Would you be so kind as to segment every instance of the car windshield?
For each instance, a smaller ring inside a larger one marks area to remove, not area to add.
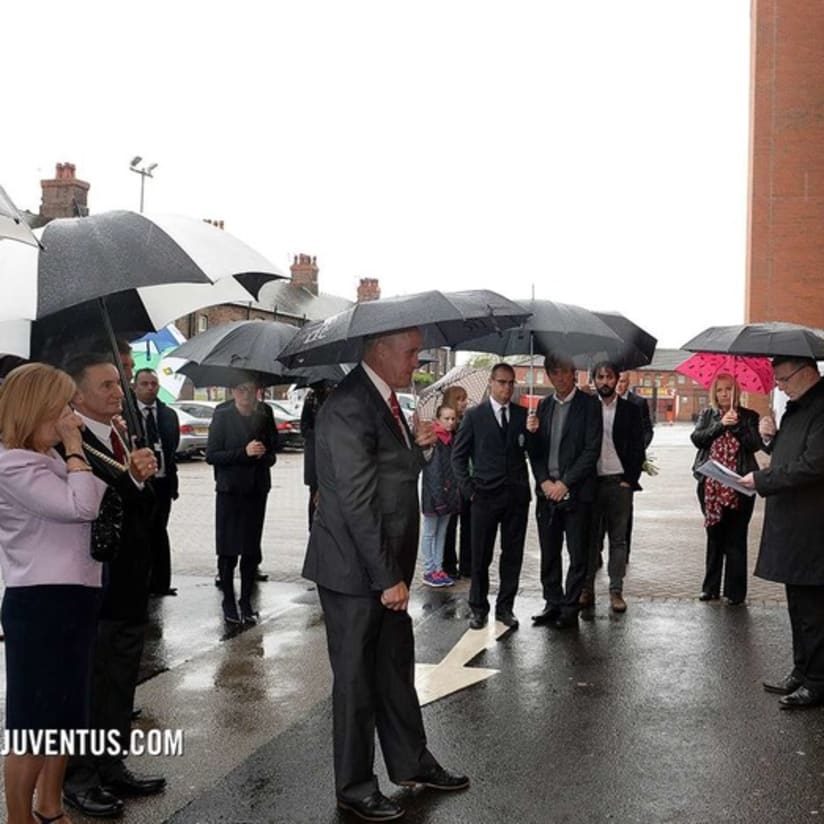
[[[215,410],[210,406],[194,403],[176,403],[172,406],[193,417],[205,419],[212,419]]]

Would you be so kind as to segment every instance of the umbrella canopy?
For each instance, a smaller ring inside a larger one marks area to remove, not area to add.
[[[0,332],[0,341],[14,341],[11,351],[26,356],[49,357],[51,351],[62,351],[81,337],[99,337],[101,331],[99,299],[103,297],[114,331],[129,340],[159,329],[178,317],[205,306],[232,301],[249,301],[266,281],[286,276],[246,244],[204,221],[174,216],[152,218],[121,210],[84,218],[54,220],[39,233],[44,249],[14,244],[0,244],[0,280],[10,298],[0,306],[0,320],[11,324]],[[27,326],[19,321],[37,321]]]
[[[807,357],[824,361],[824,330],[783,322],[763,322],[729,326],[709,327],[681,347],[685,351],[726,353],[742,355],[765,356]]]
[[[414,327],[419,328],[424,338],[424,348],[451,346],[473,337],[503,330],[522,322],[528,313],[523,307],[492,291],[476,290],[459,292],[432,291],[360,303],[323,321],[303,326],[278,358],[289,367],[358,362],[361,358],[364,340],[368,337]]]
[[[10,198],[2,187],[0,187],[0,237],[19,241],[27,245],[38,246],[39,242],[28,225],[23,218]]]
[[[198,386],[230,386],[237,382],[238,372],[254,373],[263,385],[293,383],[297,379],[274,357],[285,347],[298,331],[297,327],[286,323],[255,320],[243,320],[214,326],[167,353],[171,357],[183,359],[189,361],[177,370],[188,377]]]
[[[573,358],[579,368],[588,368],[595,360],[607,358],[616,362],[622,369],[649,363],[645,358],[640,364],[632,361],[632,351],[625,340],[595,313],[581,306],[534,299],[519,302],[531,315],[521,326],[509,330],[500,335],[489,335],[467,341],[456,348],[469,351],[490,352],[503,356],[533,354],[563,353]]]
[[[478,404],[484,399],[489,385],[490,369],[474,367],[467,364],[455,367],[421,393],[416,409],[420,419],[433,418],[446,390],[454,386],[461,386],[467,393],[468,404],[470,407]]]
[[[657,339],[631,321],[624,315],[618,312],[597,311],[593,313],[616,333],[623,342],[621,350],[615,359],[619,366],[623,369],[633,368],[651,363],[657,343]],[[599,358],[596,353],[593,362],[603,359],[609,359],[605,352],[603,358]]]
[[[700,352],[693,355],[676,367],[676,371],[693,379],[708,389],[719,374],[728,374],[734,378],[743,391],[768,394],[774,386],[773,371],[770,361],[766,357],[738,356],[720,353],[708,353]]]

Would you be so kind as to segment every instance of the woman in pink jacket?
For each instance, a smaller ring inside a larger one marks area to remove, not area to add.
[[[60,798],[67,757],[61,740],[48,742],[37,734],[44,730],[74,731],[88,728],[89,676],[101,584],[101,565],[90,556],[91,522],[96,518],[106,485],[93,475],[83,453],[80,418],[68,407],[76,386],[66,373],[45,364],[33,363],[13,369],[0,388],[0,566],[6,587],[2,604],[2,623],[5,633],[6,681],[6,754],[4,764],[5,792],[9,824],[67,823]],[[35,787],[39,809],[32,809]],[[62,443],[64,457],[53,449]]]

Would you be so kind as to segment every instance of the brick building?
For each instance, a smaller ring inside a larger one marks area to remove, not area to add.
[[[824,146],[824,4],[805,0],[751,0],[751,128],[746,307],[746,321],[790,321],[816,327],[824,326]]]

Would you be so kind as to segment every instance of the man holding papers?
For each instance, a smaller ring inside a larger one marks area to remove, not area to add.
[[[761,418],[759,429],[771,458],[770,468],[748,473],[741,482],[766,498],[764,525],[755,574],[762,578],[785,584],[793,643],[793,670],[780,681],[763,683],[766,691],[782,695],[779,704],[782,709],[800,709],[816,706],[824,702],[824,510],[824,385],[813,359],[778,357],[773,359],[775,383],[789,398],[779,431],[771,418]]]

